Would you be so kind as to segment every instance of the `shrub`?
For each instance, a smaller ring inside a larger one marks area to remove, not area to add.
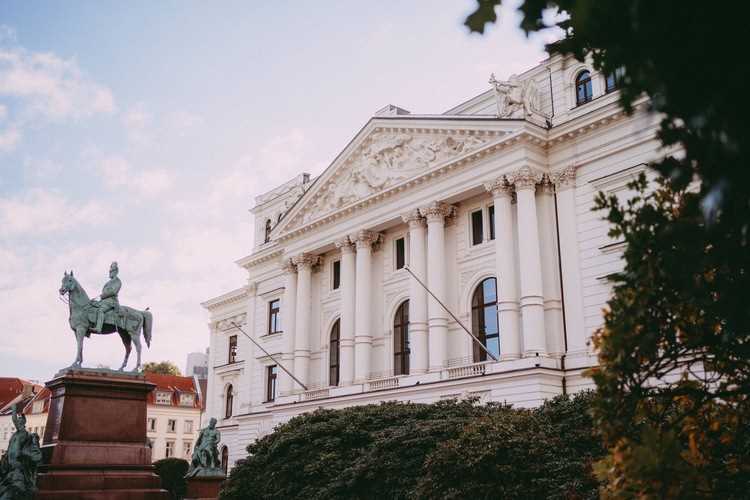
[[[168,490],[172,498],[176,500],[180,499],[185,495],[187,488],[187,484],[184,477],[188,470],[189,464],[186,460],[178,458],[164,458],[153,463],[156,469],[156,474],[160,476],[162,488]]]
[[[224,486],[221,498],[227,500],[266,498],[346,499],[455,498],[528,498],[535,496],[532,492],[552,493],[552,498],[591,498],[595,496],[597,485],[591,472],[592,457],[601,457],[603,452],[592,431],[591,420],[587,412],[590,393],[572,398],[557,398],[536,410],[524,410],[496,404],[481,406],[472,401],[444,401],[433,404],[422,404],[390,402],[335,410],[320,410],[293,418],[269,435],[248,446],[248,457],[238,462]]]

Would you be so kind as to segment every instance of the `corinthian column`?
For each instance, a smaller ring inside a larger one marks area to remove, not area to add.
[[[521,307],[524,338],[524,355],[533,356],[537,354],[546,354],[546,348],[542,278],[541,257],[535,193],[536,185],[542,181],[542,174],[528,167],[524,167],[508,175],[508,181],[515,185],[517,197],[519,252],[521,287]]]
[[[494,202],[495,246],[495,254],[497,281],[497,304],[500,330],[500,359],[516,359],[520,357],[520,334],[518,292],[515,274],[515,259],[511,204],[513,188],[503,176],[493,181],[484,184],[486,190],[492,194]]]
[[[546,178],[539,186],[537,192],[537,201],[539,218],[541,261],[543,281],[544,311],[547,350],[550,355],[557,356],[564,354],[564,344],[563,321],[559,262],[557,248],[557,228],[555,212],[554,185]]]
[[[408,328],[410,356],[409,364],[411,373],[425,373],[428,369],[427,311],[427,292],[413,277],[410,281],[409,316],[409,324]],[[401,217],[409,226],[409,268],[422,282],[426,282],[427,257],[425,235],[426,237],[426,227],[425,220],[417,209],[405,214]]]
[[[426,218],[428,229],[428,264],[427,271],[428,285],[433,294],[442,302],[446,302],[446,289],[445,276],[446,270],[445,247],[445,218],[454,214],[455,207],[443,203],[435,202],[419,211]],[[428,302],[429,350],[429,371],[441,370],[445,365],[447,360],[447,314],[443,308],[434,298],[430,297]]]
[[[342,308],[340,324],[340,362],[340,386],[352,385],[354,378],[354,342],[355,320],[355,268],[355,249],[348,237],[336,242],[336,246],[341,250],[341,288]]]
[[[294,372],[294,358],[296,327],[296,323],[297,271],[296,267],[289,258],[284,265],[285,279],[284,293],[282,299],[281,317],[284,339],[284,349],[282,355],[282,361],[286,369]],[[278,375],[280,378],[280,394],[287,395],[292,393],[296,384],[290,376],[283,370],[279,370]]]
[[[294,359],[294,374],[303,384],[307,385],[309,377],[310,345],[310,324],[311,302],[311,284],[312,266],[317,263],[319,257],[309,254],[301,254],[293,259],[293,263],[297,266],[298,274],[296,320]]]
[[[571,167],[552,173],[551,180],[556,186],[560,248],[560,260],[562,287],[564,300],[565,322],[568,344],[568,353],[585,352],[587,336],[585,332],[580,269],[578,239],[576,223],[575,186],[575,167]]]
[[[371,369],[371,354],[372,344],[371,321],[371,290],[372,246],[379,238],[379,234],[364,230],[358,232],[355,238],[357,251],[356,256],[356,299],[355,308],[356,312],[355,321],[355,382],[362,382],[368,379]]]

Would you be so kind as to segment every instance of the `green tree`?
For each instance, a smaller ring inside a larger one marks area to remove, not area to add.
[[[143,365],[143,369],[144,373],[149,373],[165,375],[171,375],[180,376],[181,372],[177,366],[170,361],[163,361],[159,362],[148,362]]]
[[[641,94],[651,96],[651,109],[662,116],[659,137],[666,148],[679,148],[682,153],[650,164],[662,176],[656,185],[648,186],[643,178],[633,185],[640,195],[621,207],[616,199],[600,196],[596,204],[612,225],[612,235],[626,241],[625,270],[613,277],[614,291],[604,325],[595,338],[601,366],[592,372],[599,392],[594,412],[610,454],[597,468],[607,483],[602,496],[622,498],[745,498],[750,484],[748,424],[750,417],[750,309],[747,297],[750,281],[750,250],[748,244],[750,217],[750,169],[748,165],[750,127],[745,123],[750,106],[744,94],[750,66],[737,49],[745,46],[744,31],[750,3],[725,4],[598,0],[523,1],[521,27],[528,32],[546,29],[544,8],[556,8],[568,15],[554,22],[567,36],[547,48],[553,54],[592,55],[595,67],[606,74],[623,68],[620,102],[627,111]],[[495,22],[498,0],[479,0],[477,10],[466,19],[467,27],[481,33],[487,23]]]
[[[189,467],[189,463],[183,459],[171,457],[159,460],[154,462],[155,472],[160,478],[162,488],[166,489],[174,500],[178,500],[184,497],[187,490],[187,483],[184,477],[187,473]]]
[[[597,485],[590,463],[604,453],[599,441],[594,435],[591,418],[588,414],[591,395],[585,394],[572,399],[561,397],[536,410],[523,410],[501,405],[479,406],[470,401],[445,401],[433,404],[386,403],[335,410],[320,410],[294,418],[248,447],[248,457],[238,462],[222,490],[222,500],[266,498],[352,499],[473,498],[535,498],[540,491],[552,498],[590,498],[596,495]]]

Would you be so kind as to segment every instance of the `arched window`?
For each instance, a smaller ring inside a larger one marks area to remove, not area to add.
[[[497,306],[497,283],[495,278],[487,278],[478,285],[472,297],[472,333],[484,344],[488,351],[498,357],[500,352],[498,319]],[[486,352],[474,343],[473,358],[475,362],[486,361],[488,357]]]
[[[228,470],[228,463],[229,459],[228,454],[228,449],[227,445],[222,447],[221,456],[221,467],[225,475],[227,474]]]
[[[576,104],[580,105],[585,103],[591,101],[593,96],[591,76],[589,70],[584,70],[577,75],[576,82]]]
[[[394,375],[405,375],[409,374],[409,353],[410,355],[408,330],[409,320],[409,301],[405,300],[398,308],[395,314],[394,321]]]
[[[264,243],[268,243],[270,240],[270,235],[272,227],[272,223],[271,219],[267,219],[265,224],[264,237]]]
[[[340,359],[340,321],[338,318],[331,329],[329,347],[329,384],[336,387],[339,383],[340,367],[339,357]]]
[[[233,387],[230,383],[226,389],[225,408],[225,418],[230,418],[233,413]]]

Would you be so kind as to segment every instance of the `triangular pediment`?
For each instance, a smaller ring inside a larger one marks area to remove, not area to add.
[[[475,128],[464,126],[446,128],[442,122],[440,128],[414,124],[406,127],[384,126],[373,126],[371,121],[318,179],[287,214],[273,233],[277,236],[288,233],[338,212],[349,208],[412,179],[418,178],[447,163],[453,162],[501,141],[521,124],[495,121],[488,128],[489,121]]]

